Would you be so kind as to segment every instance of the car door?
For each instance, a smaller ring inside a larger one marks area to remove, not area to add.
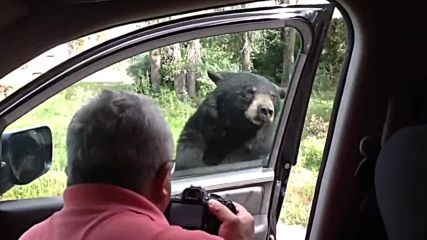
[[[90,49],[60,64],[19,89],[0,103],[0,129],[7,132],[9,126],[23,117],[38,106],[53,99],[58,94],[68,89],[81,80],[94,75],[113,65],[131,57],[170,45],[227,34],[287,28],[295,29],[300,37],[300,49],[292,73],[275,133],[275,138],[268,159],[222,165],[206,168],[206,172],[193,171],[177,173],[173,178],[172,191],[177,194],[190,185],[203,186],[207,191],[216,193],[245,206],[255,218],[255,239],[274,239],[276,226],[282,205],[291,168],[296,162],[301,135],[314,77],[328,26],[334,7],[330,5],[272,7],[254,8],[199,14],[151,25],[118,37]],[[2,227],[2,239],[16,239],[26,230],[34,224],[44,219],[62,207],[62,198],[58,196],[0,201],[0,223]],[[56,141],[66,141],[64,137]]]

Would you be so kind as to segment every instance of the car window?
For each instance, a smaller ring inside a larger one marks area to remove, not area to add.
[[[66,149],[65,142],[66,130],[71,118],[76,111],[104,89],[130,91],[149,96],[156,101],[164,115],[172,131],[177,168],[173,177],[178,178],[261,167],[272,168],[269,157],[285,101],[286,93],[291,81],[294,69],[299,57],[303,40],[297,30],[290,27],[276,29],[268,29],[219,35],[177,43],[142,53],[114,64],[87,77],[60,92],[29,112],[6,128],[5,132],[16,129],[38,125],[47,125],[52,129],[54,144],[54,152],[51,170],[37,180],[25,186],[16,186],[5,194],[1,199],[18,199],[61,195],[66,185]],[[69,48],[74,48],[72,43]]]
[[[277,227],[277,238],[305,239],[305,237],[317,181],[322,160],[327,134],[329,129],[333,105],[338,88],[338,84],[340,79],[346,51],[348,45],[347,32],[348,30],[345,22],[338,10],[336,10],[328,30],[318,68],[316,74],[305,121],[303,134],[299,150],[298,160],[296,165],[293,169],[289,178],[288,187]]]

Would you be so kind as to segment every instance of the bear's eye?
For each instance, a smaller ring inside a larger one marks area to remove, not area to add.
[[[275,94],[270,94],[271,99],[274,101],[276,98]]]

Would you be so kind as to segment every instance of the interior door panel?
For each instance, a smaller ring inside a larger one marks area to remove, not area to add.
[[[255,222],[255,239],[257,240],[266,239],[268,232],[268,218],[267,211],[263,210],[263,200],[268,196],[264,196],[264,186],[254,186],[252,187],[242,188],[225,191],[220,191],[215,193],[226,198],[241,204],[254,216]],[[265,183],[269,185],[272,183]]]
[[[275,171],[261,168],[257,169],[249,169],[225,173],[221,173],[209,176],[203,176],[173,180],[172,188],[173,194],[179,194],[183,189],[192,185],[195,186],[203,186],[208,192],[215,193],[242,205],[255,217],[255,239],[257,240],[266,239],[268,232],[268,213],[270,198],[269,194],[265,193],[271,193],[271,189]]]
[[[51,198],[46,198],[22,200],[17,200],[1,202],[0,207],[0,224],[2,227],[2,239],[16,239],[33,225],[48,217],[55,212],[61,209],[63,205],[63,201],[62,197],[53,197]],[[267,213],[262,211],[264,185],[235,189],[224,191],[214,192],[226,198],[244,205],[247,209],[255,217],[255,226],[256,240],[265,239],[268,230]]]
[[[227,199],[237,202],[245,206],[245,207],[250,213],[255,214],[262,214],[261,209],[263,198],[263,187],[259,186],[255,186],[257,187],[250,187],[225,191],[215,192],[218,194],[222,196]]]
[[[17,239],[29,228],[33,225],[39,222],[48,217],[55,212],[62,208],[63,204],[62,197],[53,197],[49,198],[31,199],[20,200],[4,201],[0,203],[0,223],[2,231],[2,239],[7,240]]]

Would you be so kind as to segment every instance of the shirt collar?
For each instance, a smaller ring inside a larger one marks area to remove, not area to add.
[[[156,222],[164,223],[169,225],[163,213],[151,202],[140,194],[124,188],[112,185],[104,184],[78,184],[69,187],[65,190],[63,198],[64,198],[64,210],[77,207],[78,208],[92,206],[100,206],[104,204],[120,206],[124,207],[130,210],[147,216]]]

